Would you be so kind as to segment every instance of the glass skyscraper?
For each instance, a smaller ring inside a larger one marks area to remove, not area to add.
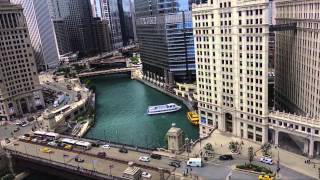
[[[145,0],[135,0],[136,20],[137,35],[138,37],[141,50],[141,56],[143,64],[143,72],[145,77],[160,82],[164,83],[169,86],[173,85],[174,81],[181,82],[190,82],[194,80],[195,76],[195,68],[193,39],[191,9],[191,0],[150,0],[146,2]]]
[[[31,42],[38,68],[38,70],[45,70],[49,68],[54,68],[58,66],[59,62],[59,56],[57,44],[55,39],[55,35],[54,28],[52,21],[50,20],[49,9],[47,1],[43,0],[11,0],[10,2],[14,4],[21,4],[23,8],[23,12],[26,18],[27,23],[30,35]]]
[[[96,40],[93,27],[92,28],[93,20],[92,11],[90,1],[88,0],[47,0],[50,8],[50,13],[51,17],[54,21],[59,20],[66,24],[65,25],[66,32],[68,35],[68,41],[70,46],[70,50],[74,52],[79,52],[80,56],[86,56],[95,54],[97,51],[96,44],[95,40]],[[62,36],[61,34],[55,34],[58,36]]]

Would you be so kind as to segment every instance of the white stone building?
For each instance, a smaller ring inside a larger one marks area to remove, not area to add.
[[[199,114],[201,118],[200,129],[200,136],[207,136],[214,128],[257,142],[262,143],[267,142],[268,136],[268,74],[268,48],[270,11],[269,10],[269,0],[263,0],[250,1],[244,0],[208,0],[206,3],[194,4],[192,8],[197,74],[197,85]]]
[[[278,0],[276,3],[277,16],[276,17],[276,23],[280,24],[297,23],[297,28],[292,30],[276,32],[276,67],[275,72],[276,76],[275,83],[276,101],[280,107],[285,107],[288,112],[296,113],[302,115],[311,117],[320,118],[320,0],[314,0],[305,1],[297,0]]]
[[[0,3],[0,120],[11,120],[19,115],[31,112],[43,107],[44,104],[35,61],[28,30],[26,20],[23,14],[23,10],[21,5],[15,5],[11,4],[7,1],[2,0]]]

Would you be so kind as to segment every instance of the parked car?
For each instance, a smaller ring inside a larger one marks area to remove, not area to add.
[[[98,152],[97,156],[102,158],[106,157],[106,153],[104,152]]]
[[[139,161],[146,162],[150,162],[150,157],[145,156],[141,156],[140,158],[139,156]]]
[[[128,153],[128,150],[125,148],[123,147],[119,149],[119,152],[124,153]]]
[[[189,160],[187,162],[187,166],[196,167],[202,167],[203,166],[202,159],[200,158],[189,158]]]
[[[151,156],[150,157],[154,159],[161,159],[163,157],[161,155],[157,154],[151,154]]]
[[[11,141],[10,142],[9,138],[5,138],[5,143],[10,143]]]
[[[142,177],[147,178],[151,178],[151,174],[147,172],[142,172]]]
[[[180,166],[180,162],[175,161],[171,161],[171,163],[170,161],[168,165],[171,166],[176,167],[174,168],[179,168]]]
[[[219,160],[233,160],[233,156],[232,155],[228,155],[227,154],[219,156]]]
[[[266,164],[272,165],[273,163],[273,161],[271,157],[264,157],[266,156],[260,158],[260,162],[262,162]]]
[[[75,157],[75,161],[78,162],[85,162],[83,161],[85,160],[80,157]]]

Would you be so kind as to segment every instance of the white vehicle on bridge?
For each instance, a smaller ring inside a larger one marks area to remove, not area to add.
[[[146,156],[141,156],[140,158],[139,156],[139,161],[145,162],[149,162],[150,160],[150,158]]]
[[[150,179],[151,178],[151,174],[147,172],[142,172],[141,176],[142,174],[142,177]]]
[[[40,137],[52,140],[56,140],[60,138],[60,134],[51,132],[41,131],[35,131],[33,134],[38,137]]]
[[[80,141],[72,139],[67,138],[63,138],[62,140],[61,138],[61,142],[65,144],[71,145],[75,147],[81,148],[87,150],[91,149],[92,145],[90,142]]]

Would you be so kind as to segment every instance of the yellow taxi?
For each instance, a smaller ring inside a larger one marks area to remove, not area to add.
[[[42,148],[39,150],[44,153],[53,153],[53,151],[46,147]]]
[[[274,180],[274,177],[269,175],[259,175],[258,180]]]
[[[64,149],[68,150],[72,150],[73,146],[72,148],[72,145],[66,145],[65,144]]]

